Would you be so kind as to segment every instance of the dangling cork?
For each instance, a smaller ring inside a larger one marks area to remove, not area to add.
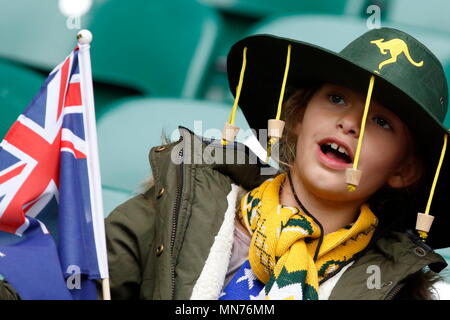
[[[416,224],[416,229],[419,233],[422,239],[426,239],[434,219],[434,216],[427,214],[421,213],[419,212],[417,217]]]
[[[282,136],[283,131],[284,129],[285,123],[283,120],[275,119],[269,119],[268,122],[268,135],[269,137],[267,149],[267,157],[266,162],[268,163],[270,159],[272,151],[272,147]]]
[[[227,122],[226,122],[223,129],[222,134],[222,144],[225,145],[229,143],[230,142],[234,142],[235,139],[240,129],[240,128],[231,124]]]
[[[431,188],[426,208],[424,213],[418,213],[416,224],[416,228],[423,242],[428,237],[428,233],[430,229],[433,222],[434,218],[433,216],[429,214],[431,207],[432,201],[442,165],[444,160],[445,155],[447,146],[448,135],[446,132],[444,135],[443,144],[440,157]]]
[[[283,136],[282,135],[284,129],[285,123],[283,120],[273,119],[269,119],[268,122],[268,134],[269,138],[274,138],[279,139]]]
[[[351,168],[347,168],[345,172],[346,176],[347,190],[350,191],[355,191],[357,186],[358,186],[361,178],[362,172],[362,171],[357,169]]]

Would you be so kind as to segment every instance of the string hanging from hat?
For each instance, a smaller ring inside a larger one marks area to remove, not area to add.
[[[346,173],[347,177],[347,187],[348,191],[355,191],[361,176],[361,171],[357,170],[360,155],[363,137],[364,137],[365,127],[374,85],[375,78],[373,74],[370,79],[369,86],[364,109],[364,112],[361,123],[361,128],[354,160],[352,168],[347,169]],[[428,237],[428,233],[432,224],[434,217],[429,214],[433,197],[440,172],[445,155],[447,144],[448,136],[447,132],[444,136],[444,140],[438,165],[435,174],[431,188],[426,208],[424,213],[418,213],[416,225],[416,229],[423,242]]]
[[[271,150],[273,145],[281,138],[282,132],[284,128],[284,121],[280,120],[285,90],[290,65],[291,53],[291,43],[288,46],[287,52],[285,69],[280,94],[277,110],[276,119],[269,119],[268,130],[268,135],[269,137],[267,149],[267,158],[266,162],[269,162],[271,155]]]
[[[366,122],[370,105],[375,79],[374,75],[372,75],[369,82],[368,92],[366,98],[363,115],[361,123],[361,127],[357,145],[354,161],[352,167],[346,170],[347,180],[347,190],[350,192],[355,191],[360,179],[361,175],[361,171],[357,169],[358,167],[361,150],[362,143],[364,135]]]
[[[222,135],[221,144],[226,145],[230,142],[234,141],[234,139],[239,129],[238,127],[234,125],[236,112],[241,92],[243,84],[243,80],[246,67],[246,59],[247,47],[244,47],[243,52],[243,59],[240,74],[238,85],[236,89],[236,94],[234,102],[228,121],[225,125],[223,134]],[[226,132],[231,131],[233,132]]]
[[[416,228],[423,242],[428,237],[428,233],[434,218],[434,217],[429,214],[433,197],[434,197],[435,188],[437,183],[440,172],[445,155],[447,146],[448,135],[447,132],[444,136],[444,140],[439,161],[435,174],[431,188],[426,208],[424,213],[418,213],[417,223],[416,224]]]

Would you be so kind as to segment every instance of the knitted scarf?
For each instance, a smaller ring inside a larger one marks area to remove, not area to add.
[[[362,206],[358,219],[352,224],[322,237],[320,226],[307,214],[294,207],[284,206],[279,203],[279,193],[281,184],[286,177],[284,173],[266,181],[245,195],[242,200],[239,215],[243,223],[252,234],[252,238],[249,250],[249,261],[253,272],[260,281],[265,285],[258,298],[273,299],[288,299],[311,300],[318,299],[318,291],[319,281],[323,280],[339,271],[342,266],[356,254],[364,249],[370,241],[378,221],[367,205]]]

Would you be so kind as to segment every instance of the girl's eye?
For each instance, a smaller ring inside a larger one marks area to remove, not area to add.
[[[328,95],[330,102],[334,103],[332,104],[344,105],[345,103],[344,99],[340,96],[335,94],[332,94]]]
[[[385,129],[392,129],[392,128],[389,122],[385,119],[381,117],[374,117],[373,120],[376,124]]]

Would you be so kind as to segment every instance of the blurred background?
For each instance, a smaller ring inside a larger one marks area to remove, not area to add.
[[[91,53],[104,201],[106,215],[116,206],[140,190],[140,186],[151,173],[147,155],[151,147],[162,144],[161,135],[163,131],[172,141],[178,138],[175,129],[182,124],[200,135],[219,138],[221,129],[229,114],[233,101],[228,86],[226,72],[226,56],[231,45],[245,36],[258,33],[267,33],[294,38],[339,51],[349,42],[369,29],[384,26],[394,27],[408,32],[431,49],[442,63],[449,78],[450,72],[450,1],[444,0],[176,0],[0,0],[0,133],[2,137],[38,91],[50,71],[63,60],[76,45],[76,34],[81,29],[89,29],[93,35]],[[236,122],[243,129],[249,127],[239,110]],[[450,249],[441,250],[450,262]],[[444,123],[450,128],[450,115]],[[194,120],[203,120],[202,124],[195,124]]]

